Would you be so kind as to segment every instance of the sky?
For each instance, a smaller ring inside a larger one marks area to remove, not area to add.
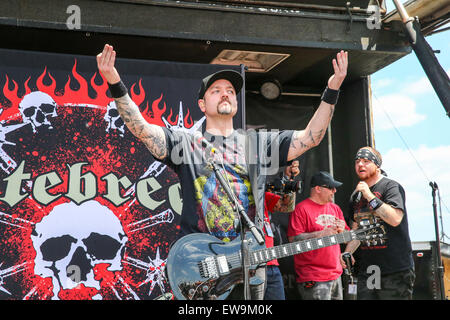
[[[440,231],[439,238],[444,231],[443,242],[450,244],[450,119],[430,83],[413,50],[410,54],[371,75],[373,116],[374,126],[375,146],[381,153],[383,157],[383,163],[382,168],[387,172],[388,176],[401,184],[406,192],[406,205],[411,241],[436,241],[433,207],[432,190],[429,183],[434,182],[438,185],[439,191],[436,195],[438,219],[442,216],[443,224],[438,223]],[[445,71],[450,75],[450,30],[426,37],[427,41],[434,50],[441,50],[436,56]]]

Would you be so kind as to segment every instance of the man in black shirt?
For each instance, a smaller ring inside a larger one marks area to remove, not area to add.
[[[352,223],[352,229],[356,229],[360,224],[380,222],[385,230],[387,240],[374,242],[362,242],[355,240],[348,243],[345,252],[353,253],[359,246],[357,263],[358,277],[358,285],[357,289],[358,299],[412,299],[412,293],[415,276],[411,244],[408,227],[407,213],[405,203],[405,191],[399,183],[384,176],[381,169],[382,157],[378,151],[370,147],[364,147],[358,150],[355,159],[355,171],[361,181],[357,185],[350,199],[350,219]],[[346,267],[344,263],[341,258],[341,263]]]
[[[279,132],[262,132],[235,130],[233,126],[233,118],[238,109],[237,96],[243,85],[243,78],[239,73],[232,70],[223,70],[205,77],[200,83],[200,89],[198,93],[198,106],[205,115],[206,130],[203,137],[219,151],[213,155],[221,165],[232,190],[249,217],[261,231],[264,223],[264,206],[266,166],[270,164],[277,167],[286,165],[287,161],[297,158],[309,149],[318,145],[324,136],[333,114],[340,87],[346,75],[348,62],[348,53],[341,50],[333,61],[334,74],[330,77],[319,106],[313,117],[304,130],[287,130]],[[182,235],[199,232],[211,234],[224,241],[232,241],[238,234],[234,227],[236,213],[211,168],[202,158],[206,154],[197,148],[193,134],[165,128],[146,122],[139,109],[130,98],[115,66],[116,53],[111,46],[106,44],[102,53],[97,56],[98,68],[108,83],[111,94],[115,101],[118,111],[131,133],[141,140],[155,158],[168,164],[176,171],[179,177],[183,199],[183,208],[180,226]],[[258,295],[252,295],[253,298],[262,298],[263,291],[259,290]]]

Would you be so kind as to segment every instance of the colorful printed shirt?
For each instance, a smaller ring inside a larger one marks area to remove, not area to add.
[[[169,155],[164,161],[177,173],[180,180],[183,204],[180,226],[182,235],[197,232],[208,233],[224,241],[232,241],[238,234],[235,229],[235,220],[238,219],[237,213],[234,209],[207,159],[212,157],[220,167],[236,197],[245,210],[250,219],[254,222],[256,210],[254,195],[250,181],[245,147],[246,143],[246,132],[235,130],[229,137],[215,136],[205,132],[204,137],[218,150],[213,156],[197,144],[190,133],[163,128],[165,133]],[[283,131],[278,133],[277,137],[279,148],[276,159],[281,159],[280,166],[286,162],[292,131]],[[270,143],[268,138],[265,143]]]

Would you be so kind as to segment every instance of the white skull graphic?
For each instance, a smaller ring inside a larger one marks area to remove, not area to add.
[[[116,107],[114,100],[107,105],[107,109],[105,114],[104,119],[108,124],[106,131],[110,133],[110,130],[118,130],[121,137],[124,137],[125,127],[123,120],[122,120]]]
[[[34,134],[37,132],[37,128],[41,127],[45,127],[49,129],[53,129],[50,119],[51,118],[57,117],[56,103],[51,96],[43,92],[37,91],[26,94],[19,104],[19,110],[22,116],[24,123],[30,123],[32,126]]]
[[[72,289],[81,284],[100,290],[100,282],[94,279],[94,266],[101,263],[109,263],[108,271],[122,271],[122,260],[127,238],[120,221],[110,209],[92,200],[79,205],[71,202],[58,205],[36,225],[31,237],[36,254],[34,272],[43,277],[51,277],[53,284],[53,299],[59,299],[58,294],[61,289]]]

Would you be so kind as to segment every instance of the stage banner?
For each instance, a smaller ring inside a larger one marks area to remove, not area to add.
[[[164,272],[168,252],[179,231],[179,217],[182,207],[179,181],[175,173],[164,164],[154,159],[144,145],[130,133],[119,116],[114,101],[110,96],[106,82],[97,69],[95,57],[75,56],[49,53],[0,50],[0,300],[53,300],[58,299],[131,300],[154,299],[171,291]],[[118,59],[116,66],[133,100],[139,107],[145,119],[150,123],[178,130],[194,131],[202,128],[205,119],[197,104],[197,92],[202,78],[224,66]],[[237,128],[241,128],[244,109],[240,107],[235,124]]]

